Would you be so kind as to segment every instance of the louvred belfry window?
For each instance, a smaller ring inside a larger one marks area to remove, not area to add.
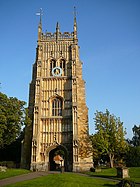
[[[62,59],[60,62],[60,68],[62,69],[63,75],[64,77],[66,73],[64,72],[66,72],[65,67],[65,60]]]
[[[52,116],[62,116],[62,102],[59,98],[55,98],[52,102]]]
[[[55,60],[51,60],[50,65],[50,76],[52,76],[52,72],[53,68],[57,67],[56,66],[56,61]]]

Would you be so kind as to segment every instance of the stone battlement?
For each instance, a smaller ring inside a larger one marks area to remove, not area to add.
[[[44,34],[42,32],[41,39],[42,40],[52,40],[56,39],[57,36],[59,39],[73,39],[74,33],[73,32],[69,33],[71,32],[67,32],[61,33],[62,32],[56,33],[57,32],[54,33],[48,32]]]

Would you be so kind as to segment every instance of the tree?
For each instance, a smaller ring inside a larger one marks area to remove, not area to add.
[[[96,142],[96,136],[92,134],[91,136],[90,134],[90,139],[92,146],[92,153],[93,151],[92,155],[93,155],[94,166],[97,166],[99,163],[101,159],[102,154],[100,150],[97,149]]]
[[[25,115],[24,126],[25,124],[24,133],[24,138],[22,142],[22,148],[21,152],[22,150],[21,157],[21,168],[28,169],[30,169],[31,154],[32,138],[32,121],[29,115],[29,111],[27,107],[25,110]]]
[[[134,135],[132,139],[132,142],[131,142],[136,148],[136,146],[140,146],[140,125],[138,126],[134,125],[134,127],[132,129]]]
[[[129,139],[127,140],[129,144],[129,149],[126,154],[126,158],[125,156],[127,166],[135,167],[139,167],[140,165],[140,158],[139,160],[140,156],[140,125],[138,126],[134,125],[133,129],[132,127],[133,135],[132,140]]]
[[[21,158],[21,142],[23,139],[23,132],[22,130],[18,138],[16,138],[16,140],[9,145],[5,145],[4,147],[0,149],[0,161],[4,161],[5,164],[9,162],[6,161],[11,161],[17,166],[15,167],[19,167]]]
[[[126,132],[123,128],[123,124],[120,120],[120,118],[114,117],[116,116],[110,114],[108,110],[107,109],[105,113],[96,111],[98,112],[95,113],[95,128],[96,132],[93,136],[92,134],[92,142],[93,148],[98,150],[101,154],[105,154],[108,155],[110,162],[110,167],[113,167],[115,157],[119,157],[120,154],[124,152],[127,146],[127,144],[125,140],[125,136]]]
[[[129,167],[140,167],[140,146],[135,147],[130,145],[129,148],[129,149],[126,154],[125,158],[126,162],[126,165]]]
[[[15,142],[16,138],[20,135],[21,129],[22,126],[24,122],[25,112],[25,107],[24,109],[25,102],[23,101],[21,101],[14,97],[9,97],[9,98],[4,94],[0,92],[0,148],[2,148],[7,145],[10,145],[14,140]]]

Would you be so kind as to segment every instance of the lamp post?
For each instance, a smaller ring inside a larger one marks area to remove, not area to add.
[[[61,173],[63,172],[62,169],[62,163],[63,159],[61,158],[60,157],[60,161]]]

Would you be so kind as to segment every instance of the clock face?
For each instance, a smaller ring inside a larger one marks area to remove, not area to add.
[[[52,75],[56,77],[58,77],[62,75],[62,69],[59,67],[54,67],[52,70]]]

